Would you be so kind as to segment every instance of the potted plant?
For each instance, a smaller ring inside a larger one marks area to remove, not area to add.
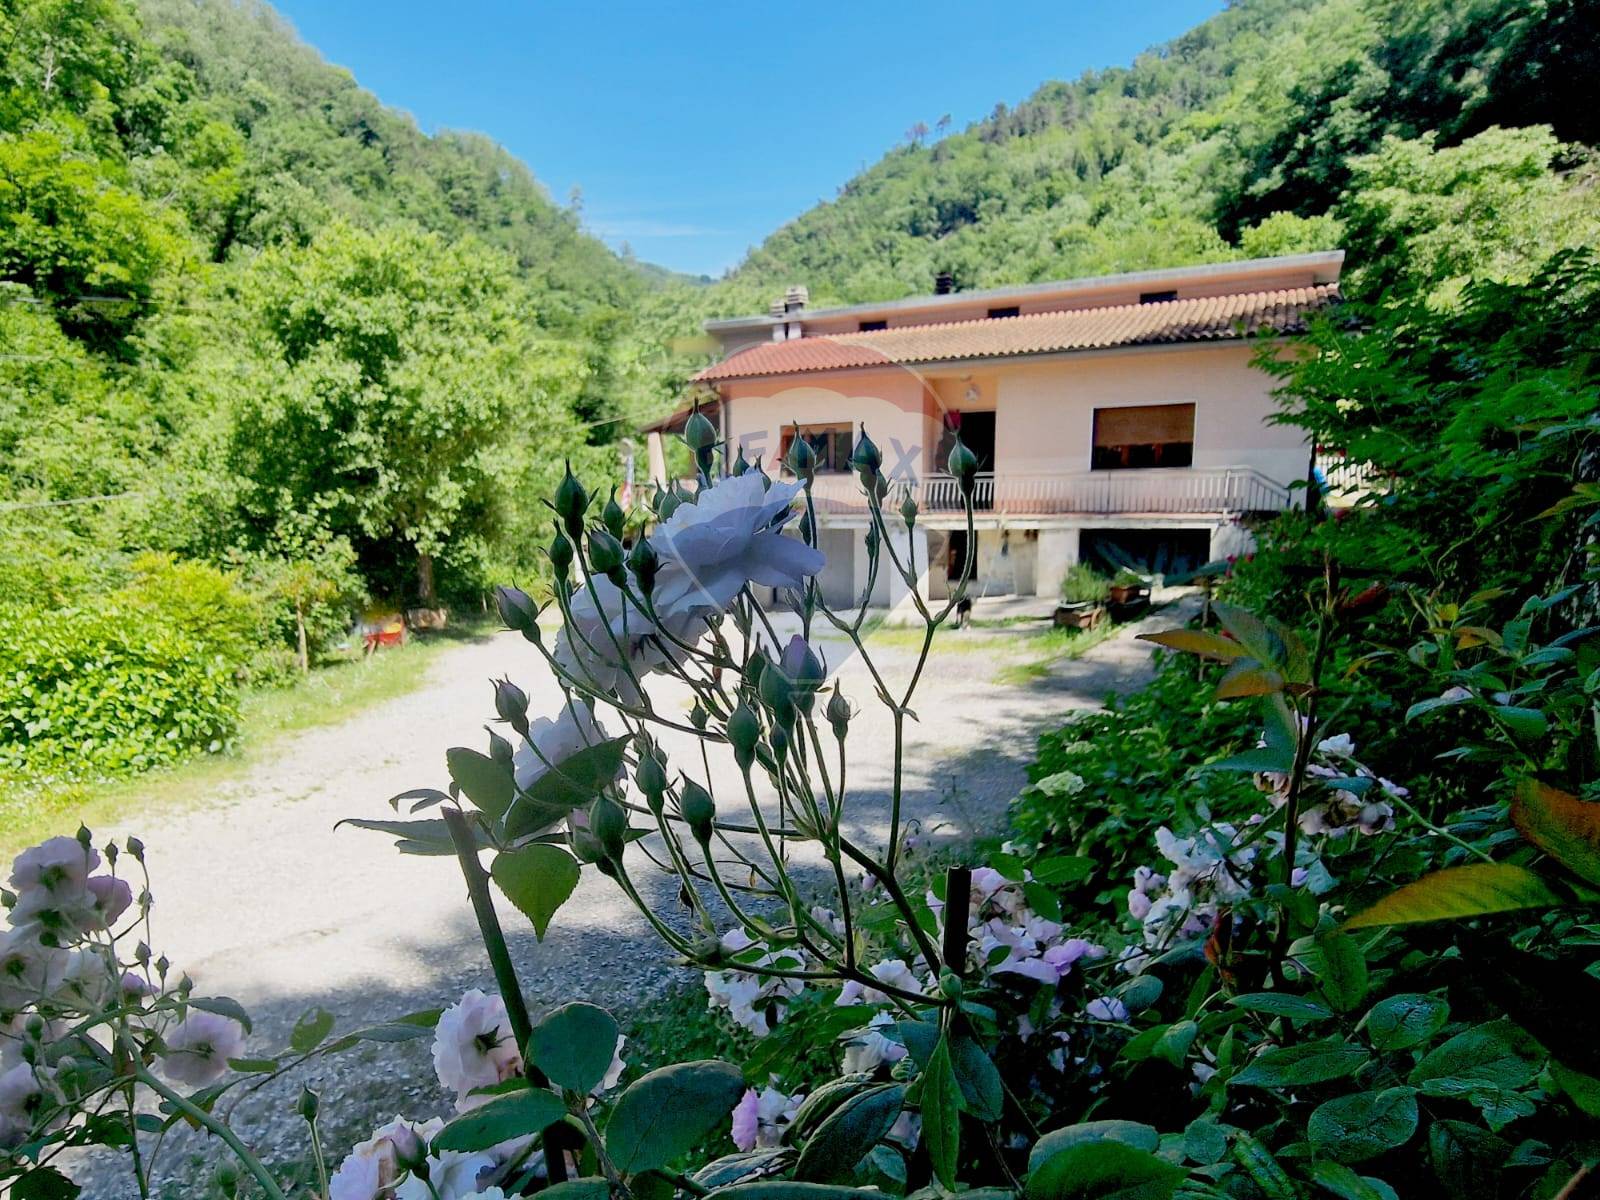
[[[1148,597],[1148,584],[1146,579],[1128,567],[1122,567],[1110,581],[1108,590],[1109,598],[1114,605],[1125,606],[1135,603]]]
[[[1056,626],[1090,628],[1099,623],[1105,612],[1104,606],[1108,591],[1108,581],[1087,564],[1079,563],[1068,568],[1061,584],[1061,602],[1056,609],[1054,618]]]

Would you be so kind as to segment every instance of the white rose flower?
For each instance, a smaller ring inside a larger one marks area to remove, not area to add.
[[[57,993],[58,998],[65,999],[86,1010],[99,1010],[121,993],[120,973],[115,968],[107,950],[93,947],[68,952]]]
[[[464,994],[460,1002],[444,1011],[437,1024],[432,1054],[437,1075],[443,1087],[456,1093],[458,1111],[465,1111],[485,1103],[489,1097],[469,1095],[476,1089],[490,1087],[511,1077],[521,1070],[522,1060],[511,1031],[504,1003],[499,996],[488,996],[479,989],[471,989]]]
[[[79,889],[84,887],[88,877],[100,864],[100,854],[91,847],[86,847],[74,837],[56,836],[23,852],[14,860],[10,881],[11,889],[20,892],[32,886],[51,890],[65,887]]]
[[[1089,1002],[1084,1011],[1089,1018],[1099,1021],[1112,1022],[1126,1021],[1129,1016],[1128,1010],[1121,1000],[1114,997],[1105,996],[1097,998]]]
[[[89,878],[101,860],[98,852],[69,837],[55,837],[17,856],[9,882],[17,894],[8,921],[15,927],[39,926],[49,930],[70,933],[105,925],[104,908],[121,900],[115,881],[109,877]]]
[[[748,1089],[732,1113],[732,1140],[741,1151],[748,1151],[760,1148],[771,1148],[780,1145],[785,1129],[797,1112],[805,1093],[787,1095],[769,1085],[759,1093],[752,1089]]]
[[[1319,741],[1316,748],[1321,753],[1335,757],[1351,757],[1355,751],[1355,744],[1349,734],[1339,734]]]
[[[778,977],[762,978],[736,968],[704,973],[710,1009],[726,1008],[735,1022],[758,1036],[764,1036],[771,1031],[769,1011],[776,1020],[782,1016],[782,1001],[800,994],[804,986],[801,980]],[[751,959],[749,965],[797,969],[805,965],[803,957],[795,950],[790,949],[777,953],[766,952]],[[725,951],[735,954],[756,944],[741,929],[735,928],[724,934],[721,943]]]
[[[889,1040],[879,1030],[891,1024],[892,1020],[887,1013],[878,1013],[867,1026],[847,1035],[842,1067],[843,1073],[870,1072],[885,1063],[894,1063],[905,1057],[908,1051],[903,1044]]]
[[[773,483],[769,489],[762,474],[755,472],[727,477],[699,493],[694,504],[681,504],[650,539],[663,561],[652,600],[658,616],[724,611],[743,587],[751,583],[783,589],[798,589],[825,565],[825,556],[818,550],[780,532],[795,514],[795,502],[803,489],[800,483]]]
[[[36,1128],[52,1097],[51,1072],[46,1068],[35,1068],[32,1064],[22,1063],[0,1074],[0,1145],[14,1145]]]
[[[615,1045],[613,1059],[601,1081],[591,1091],[591,1095],[597,1096],[613,1088],[619,1083],[626,1066],[622,1053],[626,1039],[625,1035],[619,1034]]]
[[[875,964],[869,968],[869,973],[880,982],[907,991],[921,993],[921,986],[914,973],[902,959],[892,959]],[[882,991],[853,980],[845,983],[835,1003],[839,1006],[862,1004],[881,1006],[890,1003],[890,996]]]
[[[683,653],[661,634],[656,625],[607,578],[598,576],[576,588],[569,603],[570,621],[559,633],[553,657],[571,676],[603,693],[616,693],[628,703],[638,699],[638,690],[634,683],[667,664],[669,652],[676,661]],[[657,605],[657,614],[666,630],[681,642],[692,643],[704,629],[703,620],[688,613],[672,613]]]
[[[187,1016],[162,1037],[166,1048],[161,1058],[162,1071],[173,1081],[199,1087],[212,1083],[226,1073],[228,1060],[241,1056],[245,1041],[244,1029],[236,1020],[222,1015],[192,1008]]]
[[[329,1181],[329,1200],[379,1200],[384,1190],[393,1187],[400,1174],[411,1164],[419,1162],[424,1158],[427,1144],[443,1127],[443,1121],[437,1118],[419,1124],[396,1116],[393,1120],[377,1129],[369,1139],[355,1146]]]
[[[529,723],[529,736],[515,751],[513,762],[517,786],[525,790],[531,787],[555,765],[592,746],[609,740],[610,736],[597,719],[589,704],[566,704],[557,718],[540,717]],[[619,768],[618,779],[623,774]]]
[[[28,927],[0,932],[0,1008],[11,1010],[19,1009],[52,993],[64,977],[68,962],[66,951],[39,943],[37,930]]]
[[[484,1195],[477,1186],[481,1176],[495,1169],[496,1161],[489,1153],[442,1151],[438,1156],[428,1156],[424,1164],[425,1179],[415,1174],[409,1175],[395,1190],[395,1200],[467,1200]]]

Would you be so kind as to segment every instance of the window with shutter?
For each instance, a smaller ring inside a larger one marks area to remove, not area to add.
[[[1091,468],[1097,470],[1191,466],[1193,459],[1195,406],[1191,404],[1166,404],[1095,409]]]

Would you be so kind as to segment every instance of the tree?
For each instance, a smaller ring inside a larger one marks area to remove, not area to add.
[[[1558,250],[1594,244],[1600,228],[1592,197],[1593,179],[1565,178],[1552,169],[1564,150],[1546,126],[1521,129],[1489,129],[1452,148],[1436,148],[1432,139],[1386,138],[1376,152],[1351,160],[1351,185],[1337,211],[1353,239],[1364,248],[1357,278],[1358,288],[1372,294],[1398,285],[1436,291],[1443,299],[1455,294],[1469,277],[1522,281]]]
[[[505,257],[467,238],[453,243],[404,223],[368,232],[339,222],[319,233],[306,248],[283,247],[263,254],[239,289],[253,320],[250,372],[230,439],[230,463],[242,481],[245,513],[261,532],[272,535],[285,513],[312,515],[365,550],[364,560],[410,556],[416,593],[426,607],[437,606],[436,559],[459,541],[492,536],[512,463],[512,438],[556,456],[572,418],[548,395],[527,403],[528,359],[536,353],[525,298]]]

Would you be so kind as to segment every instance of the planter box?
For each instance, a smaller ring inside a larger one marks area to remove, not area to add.
[[[1150,594],[1149,586],[1142,585],[1114,585],[1109,588],[1109,598],[1112,604],[1120,606],[1125,606],[1148,601]]]
[[[1098,625],[1105,615],[1105,607],[1096,601],[1059,604],[1055,610],[1053,620],[1056,627],[1091,629]]]

